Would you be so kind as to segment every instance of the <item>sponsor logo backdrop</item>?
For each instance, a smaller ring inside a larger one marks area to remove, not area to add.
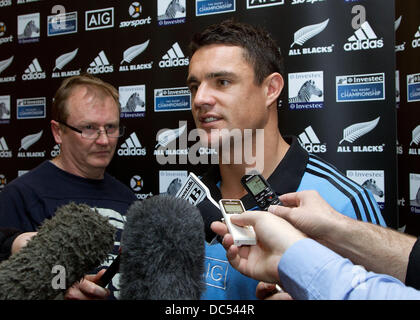
[[[281,134],[298,136],[301,144],[310,152],[318,154],[359,183],[372,189],[389,226],[398,227],[397,199],[405,198],[407,208],[411,200],[409,184],[418,185],[416,178],[420,173],[416,168],[400,174],[397,184],[396,124],[396,73],[399,79],[399,114],[407,104],[413,111],[420,101],[420,68],[411,68],[414,58],[404,58],[420,50],[420,20],[416,0],[399,0],[396,16],[394,0],[349,1],[343,0],[202,0],[85,1],[81,3],[45,1],[2,0],[0,6],[0,172],[3,186],[25,171],[58,154],[59,150],[52,137],[49,126],[52,97],[63,79],[87,71],[114,85],[119,91],[123,110],[121,122],[126,126],[125,136],[119,139],[115,156],[107,170],[132,189],[140,200],[159,193],[174,193],[191,170],[200,176],[206,168],[206,164],[193,165],[187,156],[189,149],[195,150],[201,159],[215,157],[214,150],[191,147],[197,142],[187,134],[195,128],[190,111],[191,98],[185,84],[190,58],[188,44],[193,32],[213,23],[232,17],[238,20],[265,26],[274,36],[285,58],[285,86],[278,109]],[[407,156],[411,165],[420,155],[419,120],[406,112],[407,125],[398,130],[400,158]],[[406,63],[396,72],[395,57],[397,48],[406,50],[397,53],[397,60]],[[395,19],[402,15],[400,30],[395,31]],[[397,198],[397,186],[401,194]]]

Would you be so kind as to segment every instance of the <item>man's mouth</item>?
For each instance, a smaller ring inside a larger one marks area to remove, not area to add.
[[[203,121],[204,123],[208,123],[213,122],[219,120],[219,118],[213,117],[207,117],[209,118],[205,118]]]
[[[223,118],[215,116],[214,116],[204,116],[200,117],[200,122],[208,124],[209,123],[211,123],[219,120]]]

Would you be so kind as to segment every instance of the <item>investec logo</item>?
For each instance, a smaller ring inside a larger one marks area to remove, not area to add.
[[[121,146],[119,150],[118,148],[117,154],[120,156],[145,156],[146,154],[146,148],[142,147],[142,146],[135,132],[133,132],[126,140]]]
[[[329,19],[328,19],[320,23],[306,26],[297,30],[294,34],[294,41],[289,48],[291,48],[295,45],[303,46],[304,43],[315,36],[322,32],[328,25]],[[291,49],[289,51],[289,56],[292,56],[306,54],[312,54],[329,53],[333,52],[334,43],[328,46],[318,47],[308,47]]]
[[[8,146],[4,137],[1,137],[0,140],[0,158],[11,158],[12,156],[12,151],[10,151]]]
[[[113,65],[110,64],[103,50],[101,51],[100,51],[98,55],[90,64],[90,65],[87,70],[88,73],[95,74],[112,73],[114,70]]]
[[[80,75],[81,69],[65,71],[61,71],[68,63],[74,59],[77,54],[78,50],[78,48],[76,48],[76,49],[70,52],[61,55],[56,59],[54,68],[51,77],[54,78],[67,77]]]
[[[379,123],[380,117],[379,117],[371,121],[358,123],[349,126],[343,130],[343,137],[339,143],[337,150],[337,152],[367,152],[365,153],[372,152],[383,152],[384,150],[385,144],[380,145],[366,146],[357,145],[349,146],[339,146],[346,141],[351,144],[358,139],[373,130],[377,125]]]
[[[322,144],[311,126],[308,126],[298,137],[299,142],[308,152],[313,153],[324,153],[328,150],[325,143]]]
[[[189,58],[184,56],[184,54],[181,49],[177,41],[172,46],[162,58],[162,59],[159,63],[159,67],[162,68],[173,67],[184,66],[188,66],[189,64]]]
[[[37,58],[34,58],[33,60],[28,67],[24,72],[24,74],[22,74],[22,80],[33,80],[44,79],[46,78],[46,74],[45,73],[42,69]]]
[[[344,46],[344,50],[349,51],[366,50],[371,49],[382,48],[384,45],[383,38],[379,39],[370,25],[366,20],[360,27],[360,28],[356,30],[352,36],[348,38],[348,42]]]

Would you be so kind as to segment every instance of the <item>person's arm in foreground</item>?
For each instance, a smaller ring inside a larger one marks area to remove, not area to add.
[[[369,223],[358,221],[347,217],[337,212],[315,191],[303,191],[295,193],[285,194],[279,197],[284,206],[272,206],[269,211],[285,219],[302,232],[346,258],[350,259],[353,263],[362,265],[371,271],[390,275],[405,283],[409,255],[417,238],[393,230]]]
[[[386,275],[380,275],[365,271],[362,267],[354,266],[349,260],[345,259],[313,240],[308,238],[286,221],[269,213],[252,211],[232,217],[232,222],[239,225],[249,225],[253,226],[257,236],[257,245],[238,247],[233,244],[233,238],[228,232],[226,226],[220,222],[213,222],[212,227],[213,231],[224,237],[223,244],[227,252],[227,257],[232,266],[245,275],[264,282],[279,283],[293,297],[299,299],[420,299],[420,292],[404,286],[399,280]]]

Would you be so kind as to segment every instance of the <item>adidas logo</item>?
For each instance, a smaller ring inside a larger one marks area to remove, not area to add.
[[[100,51],[97,57],[92,62],[87,70],[88,73],[95,74],[107,73],[111,73],[114,71],[113,66],[112,64],[111,66],[103,50],[101,51]]]
[[[22,74],[22,80],[31,80],[44,79],[46,78],[46,74],[43,71],[41,67],[37,58],[34,58],[30,65],[28,67],[24,72],[24,74]]]
[[[184,56],[184,55],[177,41],[172,46],[162,58],[162,59],[159,63],[159,67],[162,68],[173,67],[184,66],[188,66],[189,64],[189,58]]]
[[[309,152],[312,153],[324,153],[328,150],[327,149],[326,145],[321,143],[311,126],[307,126],[309,127],[305,128],[304,132],[299,135],[298,138],[299,143]]]
[[[420,47],[420,27],[419,25],[417,32],[415,34],[415,38],[416,39],[412,40],[412,47],[415,48]]]
[[[0,158],[10,158],[12,157],[12,153],[9,149],[4,137],[0,138]]]
[[[349,51],[366,50],[371,49],[382,48],[384,44],[383,39],[379,39],[367,21],[365,21],[360,27],[360,28],[356,30],[352,36],[348,38],[347,42],[344,46],[344,51]]]
[[[117,154],[120,156],[145,156],[146,154],[146,148],[143,148],[135,132],[133,132],[126,140],[121,146],[119,150],[118,148]]]

